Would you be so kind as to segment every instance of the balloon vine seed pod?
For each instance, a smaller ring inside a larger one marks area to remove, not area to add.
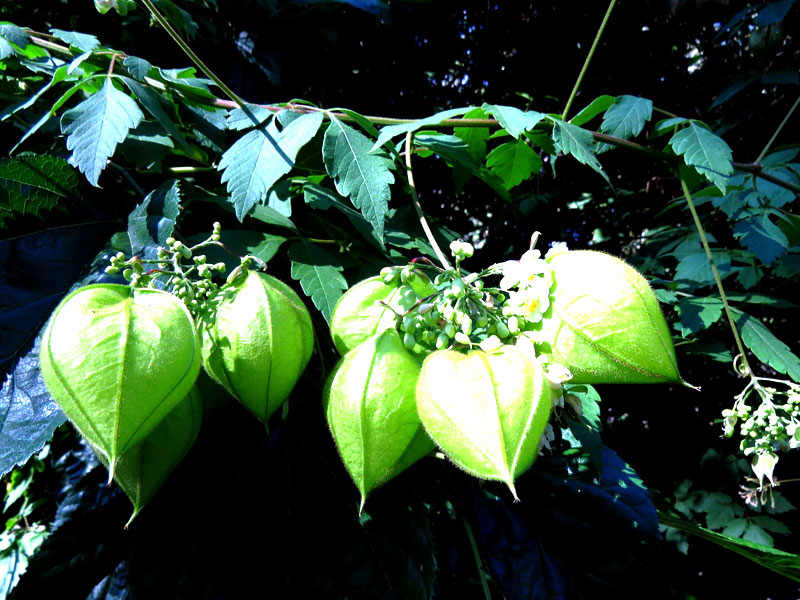
[[[244,269],[240,277],[233,277],[229,285],[217,298],[217,306],[201,317],[202,350],[203,364],[208,374],[225,388],[266,425],[270,416],[284,403],[311,357],[314,340],[311,318],[304,304],[291,288],[279,280],[265,273]]]
[[[324,391],[324,399],[327,421],[344,464],[361,493],[361,510],[368,494],[430,452],[434,446],[422,427],[416,408],[415,391],[421,363],[406,349],[396,329],[387,329],[363,342],[345,355],[331,375]]]
[[[109,481],[113,478],[118,459],[131,448],[142,442],[188,393],[198,375],[200,367],[200,349],[193,321],[186,307],[172,295],[159,290],[112,284],[100,284],[83,287],[69,294],[55,310],[43,337],[40,356],[41,371],[48,390],[87,441],[103,455],[109,465]]]
[[[480,478],[504,481],[517,500],[514,479],[531,466],[537,455],[539,441],[548,421],[551,407],[551,392],[540,366],[515,346],[504,346],[495,352],[473,351],[466,354],[451,350],[442,350],[431,353],[423,364],[417,386],[416,397],[420,419],[431,438],[457,466]]]

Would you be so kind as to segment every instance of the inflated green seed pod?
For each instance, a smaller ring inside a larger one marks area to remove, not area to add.
[[[215,309],[201,319],[202,354],[204,367],[210,376],[224,387],[265,424],[276,409],[284,403],[306,366],[312,354],[314,340],[311,318],[304,304],[291,288],[279,280],[264,273],[249,271],[244,275],[239,277],[223,292],[224,296]]]
[[[361,508],[369,492],[393,477],[433,450],[434,446],[422,427],[417,412],[415,397],[416,382],[420,371],[420,363],[405,347],[396,330],[388,329],[368,339],[344,356],[331,375],[324,391],[324,404],[327,420],[343,462],[361,493]]]
[[[68,295],[55,310],[42,340],[40,359],[41,371],[47,388],[82,435],[104,456],[112,475],[121,456],[145,439],[187,394],[194,383],[200,368],[200,347],[193,320],[185,306],[171,294],[153,289],[134,289],[124,285],[101,284],[83,287]]]
[[[411,308],[414,302],[410,302],[401,294],[405,286],[385,284],[381,275],[360,282],[349,289],[338,301],[331,316],[330,325],[331,336],[338,351],[343,355],[367,339],[386,329],[395,327],[396,321],[395,312],[402,313]],[[408,283],[419,300],[437,292],[427,277],[421,274]],[[385,302],[389,307],[379,305],[378,302]]]
[[[592,251],[568,251],[551,256],[548,260],[554,271],[556,285],[553,293],[552,316],[544,319],[536,341],[541,341],[540,352],[549,356],[551,361],[566,366],[572,373],[571,383],[643,383],[681,381],[670,332],[657,300],[646,280],[633,268],[621,260],[608,254]]]
[[[477,477],[505,482],[516,498],[514,479],[531,466],[536,457],[540,440],[548,420],[551,408],[551,393],[540,366],[515,346],[504,346],[495,352],[473,351],[466,354],[451,350],[440,350],[432,353],[424,360],[416,390],[417,408],[424,427],[433,440],[456,465]]]
[[[114,481],[122,488],[133,504],[133,513],[128,524],[133,520],[148,501],[153,497],[170,474],[192,447],[198,435],[202,420],[202,400],[197,388],[193,387],[188,394],[156,427],[141,443],[127,450],[118,460],[114,475]],[[102,453],[96,452],[100,460],[105,463],[105,458]]]

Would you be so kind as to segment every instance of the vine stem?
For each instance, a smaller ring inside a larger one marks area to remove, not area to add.
[[[566,120],[569,111],[575,98],[598,45],[601,37],[605,29],[617,0],[611,0],[588,54],[563,111],[561,119]]]
[[[180,36],[164,16],[160,13],[151,0],[141,0],[148,10],[159,24],[175,42],[200,69],[207,76],[241,109],[247,110],[244,101],[236,94],[209,68]]]
[[[757,158],[754,162],[756,164],[760,164],[763,159],[782,130],[800,103],[800,97],[799,95],[792,107],[789,110]]]
[[[428,240],[442,266],[447,270],[451,268],[450,264],[435,239],[422,210],[419,200],[414,181],[411,160],[412,153],[411,144],[413,137],[413,133],[409,132],[406,136],[405,143],[405,154],[406,172],[408,183],[410,188],[412,201],[417,213],[419,221]]]
[[[749,376],[753,382],[758,383],[749,364],[732,312],[730,308],[720,275],[715,264],[711,250],[697,212],[690,192],[683,177],[679,176],[682,189],[704,249],[710,264],[712,271],[735,342],[741,357],[741,374]]]
[[[488,584],[482,561],[472,529],[469,523],[464,519],[462,519],[471,547],[478,572],[484,596],[487,600],[491,600],[491,595]]]

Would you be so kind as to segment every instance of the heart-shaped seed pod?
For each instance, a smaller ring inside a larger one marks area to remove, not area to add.
[[[203,365],[210,376],[224,387],[266,425],[272,413],[284,403],[306,366],[312,354],[314,340],[311,318],[304,304],[291,288],[279,280],[264,273],[249,271],[226,288],[216,308],[201,318],[201,330]]]
[[[456,465],[477,477],[505,482],[516,499],[514,478],[531,466],[537,455],[539,442],[548,420],[551,408],[551,393],[540,366],[515,346],[504,346],[490,353],[478,350],[464,354],[451,350],[442,350],[431,353],[423,364],[416,392],[417,406],[422,423],[433,440]]]
[[[129,449],[118,459],[113,478],[131,500],[134,509],[128,524],[137,516],[142,508],[155,494],[169,475],[189,451],[197,438],[202,420],[202,398],[194,386],[188,394],[156,427],[141,443]],[[101,462],[107,463],[102,453],[96,453]]]
[[[188,393],[198,375],[200,367],[200,348],[192,318],[183,303],[169,293],[152,289],[137,289],[117,284],[100,284],[83,287],[68,295],[55,310],[43,337],[40,356],[41,371],[48,390],[83,436],[106,459],[112,477],[119,458],[134,446],[142,442]]]
[[[422,427],[416,410],[415,391],[421,364],[404,346],[396,330],[388,329],[365,341],[346,355],[331,374],[324,393],[325,409],[328,423],[345,466],[361,493],[361,508],[370,491],[390,479],[433,450],[434,446]]]
[[[343,355],[374,335],[386,329],[394,329],[396,324],[396,313],[403,313],[412,307],[415,302],[437,292],[436,288],[424,274],[417,274],[413,280],[406,284],[385,284],[382,277],[378,276],[369,278],[351,287],[338,301],[331,316],[330,326],[331,336],[338,351]],[[382,302],[389,306],[383,306],[378,302]]]
[[[566,366],[572,373],[571,383],[642,383],[682,381],[678,369],[670,332],[655,296],[645,279],[634,269],[619,259],[604,253],[592,251],[571,251],[553,255],[548,260],[554,271],[556,284],[552,304],[552,316],[543,320],[543,328],[537,336],[543,343],[539,351],[549,356],[552,361]]]

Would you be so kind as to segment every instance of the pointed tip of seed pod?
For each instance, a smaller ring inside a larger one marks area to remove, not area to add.
[[[117,458],[115,457],[113,460],[109,459],[108,476],[107,485],[111,485],[114,479],[114,474],[115,474]]]
[[[510,480],[506,482],[508,487],[512,494],[514,503],[519,503],[520,501],[515,488],[513,480]]]
[[[362,493],[358,514],[359,518],[361,518],[366,499],[366,495]]]
[[[138,515],[141,509],[140,507],[136,506],[135,506],[133,512],[131,516],[124,526],[124,529],[128,529],[131,524]]]
[[[701,391],[701,387],[693,385],[686,381],[682,379],[681,380],[681,385],[682,385],[689,388],[699,392]]]

